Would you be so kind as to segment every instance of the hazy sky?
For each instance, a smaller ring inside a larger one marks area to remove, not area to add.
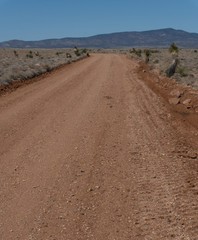
[[[116,32],[127,31],[138,31],[149,30],[172,27],[172,28],[185,30],[191,32],[198,32],[198,0],[0,0],[0,41],[15,39],[26,40],[37,40],[49,38],[76,37],[90,36],[96,34]]]

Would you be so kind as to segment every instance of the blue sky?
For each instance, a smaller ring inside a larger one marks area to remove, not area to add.
[[[38,40],[50,38],[77,37],[82,37],[105,33],[128,31],[140,31],[149,30],[172,27],[172,28],[185,30],[189,32],[198,32],[198,0],[0,0],[0,41],[15,39],[26,40]]]

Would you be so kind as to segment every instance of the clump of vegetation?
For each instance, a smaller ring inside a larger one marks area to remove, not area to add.
[[[71,58],[72,57],[70,53],[66,53],[66,57],[69,58]]]
[[[171,54],[178,54],[179,50],[179,49],[175,42],[174,42],[170,44],[169,51]]]
[[[64,53],[62,52],[56,52],[57,57],[58,56]]]
[[[79,50],[77,50],[76,52],[75,50],[75,54],[77,57],[81,56],[81,54]]]
[[[30,52],[25,56],[28,58],[33,58],[33,52],[32,51],[28,51]]]
[[[68,60],[70,63],[77,60],[76,55],[73,49],[69,49],[60,51],[58,51],[59,55],[56,55],[57,49],[42,49],[38,52],[37,50],[17,49],[0,49],[0,64],[3,68],[0,68],[0,85],[5,84],[9,84],[16,80],[23,80],[31,78],[47,72],[63,64],[68,64]],[[85,57],[87,54],[81,54],[80,58]],[[79,50],[80,53],[86,51]]]
[[[194,53],[197,53],[197,50],[195,48]]]
[[[139,57],[141,57],[142,51],[141,49],[137,49],[137,51],[134,47],[131,51],[130,49],[130,53],[134,53],[135,54]]]
[[[74,46],[74,52],[77,57],[81,56],[81,53],[77,46]]]
[[[14,54],[17,58],[18,56],[18,54],[16,50],[14,50]]]
[[[136,55],[140,57],[141,57],[142,51],[143,50],[139,49],[136,51]]]
[[[172,64],[170,65],[166,71],[166,73],[167,77],[171,77],[175,74],[176,70],[177,67],[179,62],[178,55],[179,49],[177,45],[173,42],[174,43],[171,43],[168,50],[172,55],[174,60]]]
[[[159,62],[159,60],[157,59],[153,61],[154,64],[158,64]]]
[[[177,73],[182,77],[187,77],[188,76],[188,72],[186,68],[187,67],[182,66],[178,66],[176,70]]]
[[[145,62],[148,63],[150,59],[151,54],[151,50],[149,49],[145,49],[144,51],[146,58],[145,57]]]
[[[86,54],[88,51],[85,47],[82,51],[82,53]]]

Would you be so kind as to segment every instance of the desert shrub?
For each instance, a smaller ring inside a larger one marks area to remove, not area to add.
[[[145,49],[144,52],[146,56],[146,57],[150,57],[151,55],[151,50],[149,49]]]
[[[82,53],[85,53],[85,55],[88,51],[85,47],[82,51]]]
[[[64,53],[61,51],[57,52],[56,53],[57,57],[58,56]]]
[[[157,59],[153,61],[154,64],[158,64],[159,62],[159,60]]]
[[[40,56],[39,52],[38,51],[34,53],[36,57],[37,56]]]
[[[194,50],[194,53],[197,53],[197,50]]]
[[[179,51],[179,49],[175,42],[174,42],[170,44],[169,51],[171,54],[177,54]]]
[[[134,48],[132,49],[130,49],[130,53],[135,53],[136,55],[136,49]]]
[[[10,74],[6,74],[6,76],[5,74],[1,81],[2,83],[7,84],[11,84],[12,82],[11,75]]]
[[[33,58],[33,54],[32,51],[28,51],[30,52],[25,56],[28,58]]]
[[[14,54],[17,58],[18,56],[18,54],[16,50],[14,50]]]
[[[77,57],[81,56],[81,53],[77,46],[74,46],[73,50],[74,48],[74,52]]]
[[[178,66],[176,70],[176,72],[182,77],[184,77],[188,76],[188,72],[186,68],[187,67],[182,66]]]
[[[66,57],[69,58],[71,58],[72,57],[70,53],[66,53]]]
[[[139,57],[141,57],[142,51],[141,49],[137,49],[137,51],[134,47],[131,51],[130,49],[130,53],[134,53],[135,54]]]
[[[133,52],[139,57],[143,56],[142,55],[142,50],[140,49],[136,50]]]
[[[47,64],[44,66],[47,72],[50,72],[52,69],[52,67],[51,67]]]
[[[140,57],[142,53],[142,51],[143,50],[139,49],[136,51],[136,55],[138,55]]]
[[[72,50],[63,51],[51,50],[39,50],[39,52],[36,50],[29,50],[13,49],[7,50],[0,49],[0,63],[1,66],[0,71],[0,85],[3,83],[8,84],[14,80],[26,79],[31,78],[43,73],[50,71],[54,68],[61,65],[69,62],[73,62],[79,58],[75,56],[86,56],[87,53],[82,55],[82,52],[87,52],[83,49],[77,49],[76,55]],[[19,55],[17,59],[13,56]],[[56,52],[59,52],[57,57]],[[2,51],[6,51],[5,53]]]
[[[79,50],[77,50],[76,49],[75,54],[77,57],[81,56],[81,54]]]
[[[149,59],[151,55],[151,50],[149,49],[145,49],[144,51],[146,58],[145,57],[145,62],[148,63],[149,61]]]

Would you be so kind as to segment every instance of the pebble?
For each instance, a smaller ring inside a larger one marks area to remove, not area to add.
[[[180,103],[180,99],[178,98],[170,98],[169,101],[170,104],[175,105],[176,105]]]
[[[183,96],[183,91],[182,91],[178,89],[175,89],[171,91],[170,94],[172,96],[177,97],[175,98],[180,98],[181,96],[182,94]]]

